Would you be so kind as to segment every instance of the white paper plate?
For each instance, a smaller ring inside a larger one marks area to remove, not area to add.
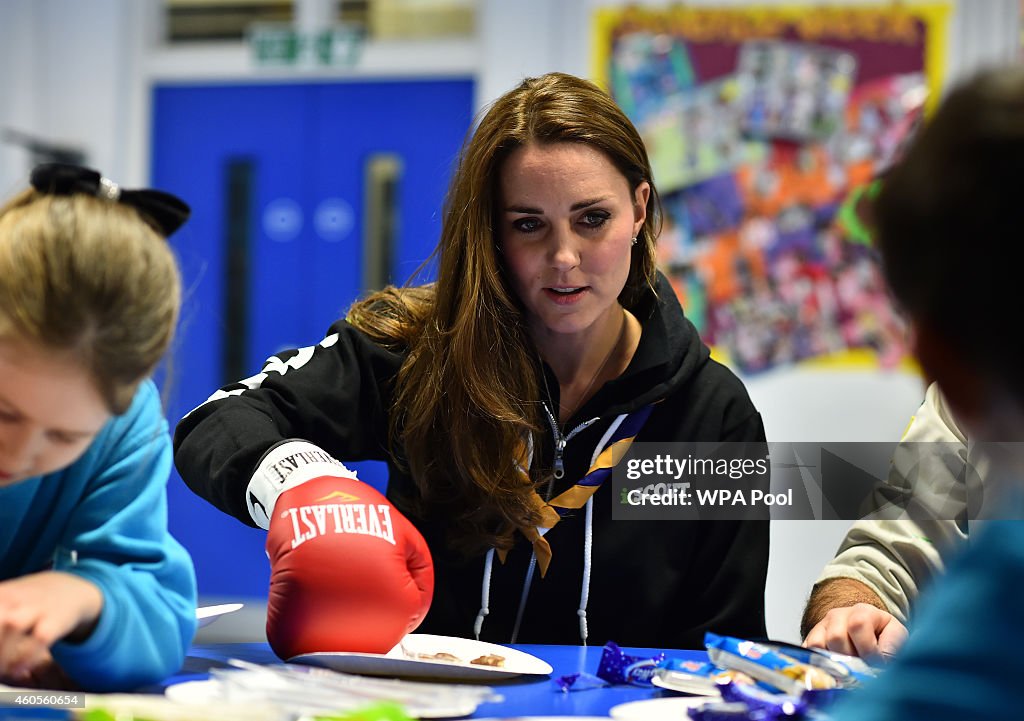
[[[196,617],[200,628],[208,625],[216,620],[222,615],[236,611],[242,608],[244,604],[239,603],[217,605],[200,607],[196,608]]]
[[[621,721],[678,721],[688,718],[687,709],[701,706],[705,703],[722,701],[719,696],[692,696],[686,697],[659,698],[625,703],[611,708],[609,713],[612,718]]]
[[[220,692],[220,682],[214,679],[183,682],[165,688],[165,697],[172,701],[186,705],[202,705],[215,707],[226,702]],[[467,701],[463,703],[446,706],[435,706],[429,709],[418,708],[414,710],[417,718],[456,718],[471,715],[479,705],[471,701]]]
[[[690,684],[674,682],[670,675],[666,678],[656,674],[651,678],[651,682],[654,686],[680,693],[701,696],[721,696],[713,682],[709,681],[705,684],[691,682]]]
[[[522,675],[546,675],[552,673],[551,665],[536,657],[513,648],[463,638],[423,634],[410,634],[386,654],[377,654],[342,652],[321,652],[304,654],[291,658],[289,662],[323,667],[347,673],[412,678],[426,678],[464,680],[484,679],[491,680]],[[505,660],[503,666],[497,667],[470,663],[471,660],[490,654],[502,656]],[[421,658],[416,655],[431,655],[445,653],[458,657],[459,661]]]
[[[190,705],[212,703],[219,700],[219,681],[209,679],[184,682],[171,685],[165,689],[164,694],[169,700]]]

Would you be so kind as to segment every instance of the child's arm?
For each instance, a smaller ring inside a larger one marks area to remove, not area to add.
[[[79,642],[67,638],[52,647],[53,657],[74,681],[89,690],[123,690],[159,680],[178,670],[195,632],[196,585],[193,565],[185,550],[168,534],[166,488],[171,462],[169,435],[155,387],[147,381],[140,389],[129,411],[113,423],[79,465],[88,478],[60,546],[67,549],[56,558],[55,569],[91,582],[102,591],[103,607],[90,634]]]
[[[62,637],[72,641],[81,641],[90,635],[102,610],[103,596],[97,585],[75,575],[59,572],[46,571],[0,582],[0,678],[21,685],[33,686],[49,680],[49,688],[59,687],[51,676],[56,672],[49,648]]]

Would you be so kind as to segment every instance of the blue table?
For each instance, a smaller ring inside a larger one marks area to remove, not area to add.
[[[619,704],[658,697],[664,694],[659,689],[628,686],[618,686],[565,693],[558,690],[551,679],[578,672],[595,673],[602,653],[601,646],[515,645],[518,649],[547,661],[554,669],[551,677],[520,677],[488,684],[504,697],[504,702],[482,704],[471,718],[551,715],[556,716],[607,716],[610,709]],[[210,669],[225,666],[228,659],[237,658],[261,664],[280,663],[266,643],[226,643],[194,646],[190,652],[180,673],[167,680],[166,685],[206,678]],[[706,660],[706,653],[701,651],[665,650],[667,655],[678,658]],[[658,649],[626,648],[630,655],[654,656]]]

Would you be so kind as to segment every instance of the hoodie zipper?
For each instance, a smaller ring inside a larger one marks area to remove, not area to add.
[[[546,402],[542,402],[543,406],[550,424],[554,439],[554,446],[555,450],[554,461],[554,478],[561,480],[564,476],[564,464],[563,460],[564,450],[569,440],[582,431],[600,419],[600,417],[595,417],[580,424],[567,433],[563,434],[552,412]]]

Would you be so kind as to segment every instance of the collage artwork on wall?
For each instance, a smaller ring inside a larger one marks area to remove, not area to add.
[[[895,4],[885,6],[706,8],[678,5],[658,9],[630,7],[596,10],[592,76],[604,85],[636,124],[647,146],[666,217],[659,240],[659,260],[690,318],[719,358],[746,375],[801,362],[893,368],[908,361],[904,327],[887,294],[860,204],[878,190],[873,180],[891,163],[921,117],[931,109],[944,67],[948,4]]]

